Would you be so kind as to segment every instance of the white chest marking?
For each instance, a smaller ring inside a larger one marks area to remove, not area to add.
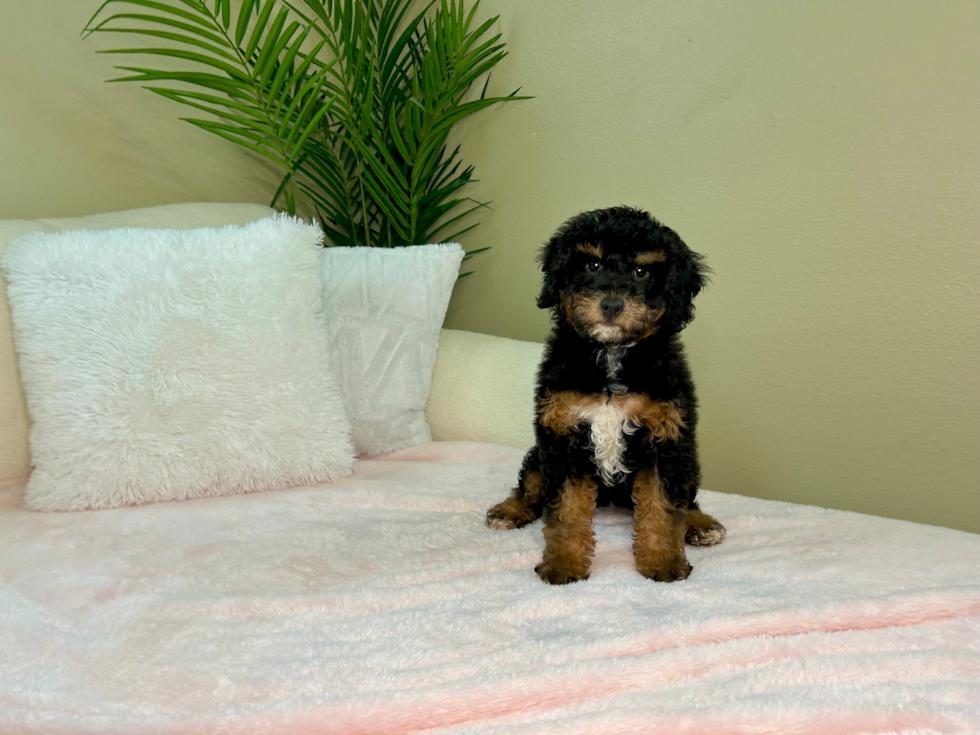
[[[622,401],[615,401],[610,398],[601,406],[580,411],[581,418],[590,424],[595,463],[604,482],[612,485],[618,477],[630,471],[624,462],[627,438],[638,429],[637,425],[628,420]],[[618,382],[618,375],[622,367],[622,362],[630,345],[610,347],[600,353],[597,358],[604,361],[610,390],[617,394],[625,393],[626,387]]]
[[[598,407],[580,410],[580,417],[590,424],[595,463],[604,482],[612,485],[620,475],[628,473],[629,469],[624,463],[627,437],[636,432],[638,426],[630,421],[625,413],[621,402],[613,402],[611,400]]]

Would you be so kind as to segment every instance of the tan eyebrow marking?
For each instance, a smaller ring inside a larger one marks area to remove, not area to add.
[[[643,265],[659,262],[665,262],[666,258],[665,253],[661,251],[649,251],[638,254],[635,259],[635,263]]]
[[[603,251],[601,247],[587,243],[576,245],[576,250],[580,252],[592,255],[597,258],[601,259],[603,256]]]

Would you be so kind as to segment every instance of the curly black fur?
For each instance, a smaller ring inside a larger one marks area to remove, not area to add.
[[[540,252],[544,283],[537,301],[539,308],[552,309],[553,325],[538,373],[536,443],[524,460],[519,484],[509,502],[520,504],[529,519],[543,514],[547,525],[557,512],[564,483],[570,478],[591,477],[597,485],[597,503],[633,507],[634,482],[641,471],[656,471],[671,514],[698,512],[696,496],[701,477],[696,441],[697,407],[695,388],[678,333],[694,318],[694,299],[707,282],[703,258],[690,250],[675,232],[638,208],[617,207],[581,213],[563,224]],[[603,480],[588,422],[583,420],[568,433],[557,433],[542,421],[542,406],[552,394],[571,391],[599,398],[640,396],[645,400],[673,405],[683,414],[683,427],[675,440],[655,441],[643,430],[624,436],[623,472]],[[617,333],[600,340],[588,323],[569,310],[576,298],[630,300],[648,316],[641,333]],[[504,503],[488,512],[488,524],[498,529],[525,524],[498,510]],[[540,472],[540,488],[527,492],[527,477]],[[718,541],[725,530],[708,516],[711,523]],[[541,575],[548,582],[574,581],[582,576],[554,579]]]

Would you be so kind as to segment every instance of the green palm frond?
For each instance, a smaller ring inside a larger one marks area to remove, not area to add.
[[[124,33],[142,39],[148,45],[109,49],[101,53],[135,55],[158,61],[174,60],[177,70],[131,66],[115,67],[128,74],[109,81],[139,81],[150,91],[207,115],[181,119],[274,161],[284,172],[273,202],[294,213],[300,208],[319,221],[333,244],[389,246],[454,240],[477,225],[463,226],[462,220],[488,203],[475,201],[459,191],[474,180],[472,167],[461,164],[458,147],[448,150],[447,138],[454,124],[499,102],[527,99],[516,93],[500,97],[486,97],[490,71],[507,55],[499,34],[490,34],[497,18],[475,24],[478,0],[467,10],[463,0],[432,0],[416,5],[415,0],[240,0],[234,9],[230,0],[105,0],[82,33]],[[478,98],[469,94],[481,77],[484,82]],[[467,259],[487,248],[469,251]]]

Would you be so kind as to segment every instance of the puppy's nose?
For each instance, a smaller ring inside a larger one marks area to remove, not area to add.
[[[600,307],[604,317],[611,320],[623,312],[624,302],[621,298],[604,298],[600,303]]]

